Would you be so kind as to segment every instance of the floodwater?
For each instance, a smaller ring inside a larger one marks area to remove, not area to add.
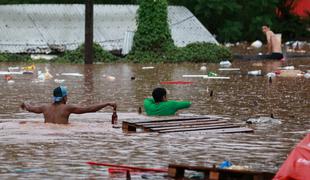
[[[249,70],[261,70],[266,73],[276,69],[280,62],[273,61],[256,62],[242,62],[234,61],[232,67],[241,68],[241,72],[231,71],[218,71],[219,64],[207,64],[208,71],[216,72],[221,76],[229,76],[231,80],[220,80],[196,78],[182,78],[186,74],[205,74],[205,71],[200,71],[201,64],[153,64],[154,69],[141,69],[146,65],[121,63],[115,64],[99,64],[90,66],[78,65],[46,64],[36,64],[37,70],[45,71],[45,66],[55,78],[41,82],[36,81],[37,75],[12,75],[16,83],[8,84],[0,74],[1,87],[0,92],[0,173],[1,179],[99,179],[125,179],[122,175],[110,175],[105,167],[91,167],[85,163],[91,161],[155,168],[167,167],[169,163],[183,163],[193,165],[207,165],[218,164],[225,160],[230,160],[234,165],[247,166],[254,170],[276,172],[294,146],[310,129],[310,80],[302,77],[294,78],[275,78],[270,84],[267,77],[263,76],[254,77],[246,75]],[[153,88],[160,86],[167,88],[169,99],[184,100],[192,101],[192,107],[178,112],[182,115],[218,115],[228,117],[235,123],[246,125],[245,121],[252,117],[268,117],[272,113],[274,117],[281,120],[282,124],[255,124],[250,126],[255,129],[255,133],[217,134],[210,134],[203,132],[171,133],[167,134],[125,134],[119,129],[112,128],[110,124],[111,118],[111,108],[104,109],[97,113],[70,116],[70,125],[43,124],[43,115],[29,113],[20,109],[19,105],[24,101],[35,103],[50,103],[52,90],[59,85],[53,79],[64,79],[63,84],[67,86],[69,91],[69,103],[86,105],[94,103],[114,101],[118,103],[118,111],[119,121],[126,120],[152,119],[137,113],[138,107],[142,106],[144,98],[150,95]],[[293,65],[298,69],[305,71],[310,69],[310,59],[287,61],[285,65]],[[160,81],[173,81],[193,81],[192,85],[160,85]],[[0,66],[0,71],[7,70],[9,66],[22,66],[26,64],[2,64]],[[148,179],[168,179],[162,175],[148,175]],[[60,73],[79,73],[85,76],[65,76]],[[142,179],[141,174],[134,174],[132,179]],[[213,89],[213,96],[208,95]],[[135,76],[135,80],[130,79]]]

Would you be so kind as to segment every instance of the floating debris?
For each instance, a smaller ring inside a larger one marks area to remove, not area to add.
[[[199,78],[207,76],[208,75],[182,75],[182,77],[186,77],[190,78],[199,77]]]
[[[30,55],[31,59],[36,60],[41,60],[39,59],[47,60],[51,60],[57,58],[57,55],[53,55],[39,54],[32,54]]]
[[[150,67],[143,67],[141,68],[145,70],[148,69],[154,69],[154,67],[152,66],[148,66]]]
[[[8,69],[10,72],[15,71],[19,71],[20,67],[8,67]]]
[[[259,40],[254,41],[251,45],[251,47],[257,48],[261,48],[262,46],[262,42]]]
[[[246,119],[246,123],[251,124],[282,124],[281,120],[279,119],[274,118],[270,117],[257,117],[255,118],[251,118],[247,120]]]
[[[249,70],[248,75],[256,76],[260,76],[262,74],[261,71],[262,70],[253,70],[255,71],[250,71]]]
[[[54,79],[54,82],[58,83],[62,83],[65,82],[65,79]]]
[[[240,68],[220,68],[217,70],[224,71],[240,71]]]
[[[61,75],[66,76],[74,76],[81,77],[85,75],[78,73],[61,73]]]
[[[216,77],[204,76],[203,79],[224,79],[222,80],[226,79],[230,79],[230,77]]]
[[[231,66],[231,62],[227,60],[225,61],[221,61],[220,64],[221,67],[226,67],[227,68]]]
[[[207,69],[207,67],[205,66],[201,66],[200,69],[202,71],[206,71]]]

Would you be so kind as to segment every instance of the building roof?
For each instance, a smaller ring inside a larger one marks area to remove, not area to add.
[[[84,5],[77,4],[69,5],[58,5],[54,4],[32,5],[0,5],[0,52],[19,53],[49,53],[52,49],[63,50],[72,50],[76,48],[84,42]],[[98,43],[106,50],[121,49],[123,45],[125,34],[136,30],[135,18],[138,5],[94,5],[94,41]],[[187,8],[179,6],[169,6],[168,11],[168,18],[173,40],[176,46],[182,47],[194,42],[207,42],[218,43],[209,32]]]

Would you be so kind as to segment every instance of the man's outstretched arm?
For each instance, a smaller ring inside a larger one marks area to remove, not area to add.
[[[88,107],[83,107],[76,105],[68,105],[68,107],[67,108],[70,113],[80,114],[94,112],[99,111],[101,109],[107,107],[105,106],[109,106],[113,107],[114,110],[116,110],[117,106],[115,103],[104,103],[106,104],[101,104],[86,106]]]
[[[34,106],[27,103],[22,103],[21,106],[22,109],[25,110],[29,111],[30,112],[36,113],[40,114],[38,113],[43,113],[44,109],[44,105],[40,106]]]

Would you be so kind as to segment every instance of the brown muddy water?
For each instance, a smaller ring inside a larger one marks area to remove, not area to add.
[[[36,64],[37,70],[45,71],[45,66],[55,78],[41,82],[36,81],[37,75],[12,75],[16,83],[8,84],[0,74],[1,87],[0,92],[1,101],[0,106],[0,174],[2,179],[125,179],[122,175],[109,175],[105,167],[91,167],[86,164],[87,161],[93,161],[145,167],[167,167],[169,163],[184,163],[192,165],[207,165],[218,164],[225,160],[230,160],[234,165],[247,166],[254,170],[276,172],[294,146],[310,129],[309,119],[310,115],[310,80],[302,77],[294,78],[275,78],[271,84],[265,76],[254,77],[246,75],[249,70],[261,70],[266,73],[276,69],[279,63],[275,61],[257,62],[241,62],[235,61],[232,67],[241,68],[240,72],[218,71],[219,64],[207,64],[208,71],[216,72],[221,76],[229,76],[231,80],[216,80],[197,78],[182,78],[183,74],[205,74],[205,71],[200,71],[201,64],[153,64],[154,69],[143,70],[141,64],[101,64],[89,66],[80,65]],[[138,107],[143,105],[143,98],[150,95],[153,88],[160,86],[161,81],[181,80],[192,81],[193,85],[163,85],[168,91],[168,99],[193,101],[192,108],[180,111],[180,115],[218,115],[231,118],[232,122],[246,125],[245,120],[251,117],[268,117],[272,112],[276,118],[281,120],[282,124],[275,124],[267,123],[250,125],[255,129],[255,133],[243,134],[208,134],[204,132],[196,132],[161,134],[123,134],[121,130],[112,128],[110,124],[111,118],[111,109],[107,108],[95,113],[70,116],[70,125],[43,124],[43,116],[26,112],[20,109],[19,105],[24,101],[35,103],[50,103],[52,90],[59,85],[53,79],[64,79],[63,84],[69,88],[69,103],[89,104],[101,102],[115,101],[118,105],[119,121],[126,120],[151,119],[145,116],[136,114]],[[310,69],[310,59],[288,61],[285,65],[293,65],[298,69],[305,71]],[[0,66],[0,71],[5,71],[10,66],[21,66],[25,64],[2,64]],[[64,76],[60,73],[79,73],[85,76]],[[167,179],[167,177],[149,175],[148,179]],[[142,179],[141,174],[132,175],[132,179]],[[214,93],[211,98],[209,94],[212,89]],[[114,76],[115,80],[107,77]],[[135,80],[130,79],[135,76]]]

